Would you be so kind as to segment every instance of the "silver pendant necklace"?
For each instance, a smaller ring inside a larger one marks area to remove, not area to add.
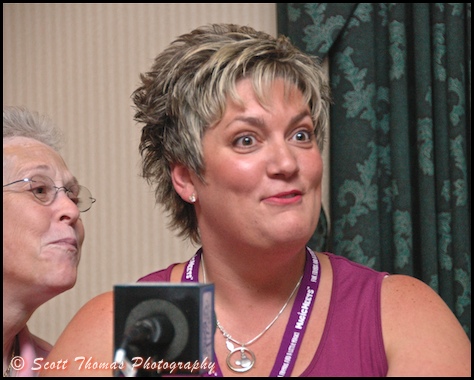
[[[269,330],[283,312],[299,287],[303,277],[303,274],[302,274],[294,289],[281,309],[276,316],[265,328],[262,332],[252,339],[245,343],[242,343],[233,338],[222,326],[216,318],[217,326],[226,339],[226,346],[229,351],[226,360],[227,365],[232,371],[240,373],[249,371],[254,365],[256,361],[256,357],[253,351],[248,348],[248,346],[255,342]],[[204,261],[204,255],[201,255],[201,261],[204,283],[207,283]],[[239,347],[235,347],[233,343],[236,343]]]

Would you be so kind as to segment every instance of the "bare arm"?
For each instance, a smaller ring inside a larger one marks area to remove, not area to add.
[[[471,376],[471,345],[469,339],[454,315],[442,299],[427,285],[411,276],[395,275],[384,279],[382,290],[382,327],[389,368],[388,376]]]
[[[57,364],[55,369],[44,369],[40,372],[40,376],[58,376],[62,377],[73,376],[112,376],[112,369],[97,369],[100,362],[104,366],[113,364],[113,333],[114,319],[113,292],[108,292],[96,297],[84,305],[73,318],[59,338],[47,359],[48,365],[43,366],[54,366],[53,363]]]

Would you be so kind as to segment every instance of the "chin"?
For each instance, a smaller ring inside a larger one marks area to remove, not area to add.
[[[291,247],[300,247],[305,246],[312,236],[304,231],[300,230],[291,230],[289,229],[285,231],[280,231],[280,233],[274,234],[271,240],[271,244],[275,245],[276,243],[280,247],[287,247],[288,249]]]
[[[39,292],[41,294],[35,294],[37,295],[36,300],[38,303],[37,307],[45,303],[63,293],[74,287],[75,281],[70,281],[61,283],[55,280],[54,283],[45,283],[37,287],[36,292],[37,293]]]
[[[75,284],[75,281],[70,283],[56,284],[52,284],[48,287],[49,299],[51,299],[73,288]]]
[[[54,290],[58,294],[73,288],[77,280],[77,271],[74,267],[74,270],[64,271],[52,278],[49,284],[50,289]]]
[[[312,225],[308,223],[301,223],[301,219],[297,220],[290,221],[290,219],[288,223],[282,223],[274,229],[277,231],[278,240],[282,240],[286,241],[291,240],[298,240],[302,239],[304,242],[307,237],[308,241],[314,231],[311,227]]]

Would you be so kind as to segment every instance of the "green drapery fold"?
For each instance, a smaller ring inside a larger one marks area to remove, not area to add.
[[[323,244],[336,253],[376,269],[418,277],[437,291],[457,316],[470,338],[471,331],[471,193],[471,147],[470,143],[471,91],[471,3],[349,3],[339,4],[317,3],[279,3],[278,8],[278,32],[286,35],[303,51],[329,60],[330,79],[334,103],[331,109],[330,158],[330,228],[320,227],[310,243],[318,250]]]

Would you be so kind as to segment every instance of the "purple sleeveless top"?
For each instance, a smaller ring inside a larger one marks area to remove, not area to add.
[[[388,370],[388,365],[383,343],[381,323],[381,283],[387,272],[379,272],[351,261],[343,257],[328,253],[324,253],[329,257],[333,272],[333,284],[330,304],[326,323],[321,341],[313,359],[301,376],[313,377],[385,377]],[[167,268],[150,274],[139,279],[138,282],[169,282],[172,269],[177,264],[172,264]]]

